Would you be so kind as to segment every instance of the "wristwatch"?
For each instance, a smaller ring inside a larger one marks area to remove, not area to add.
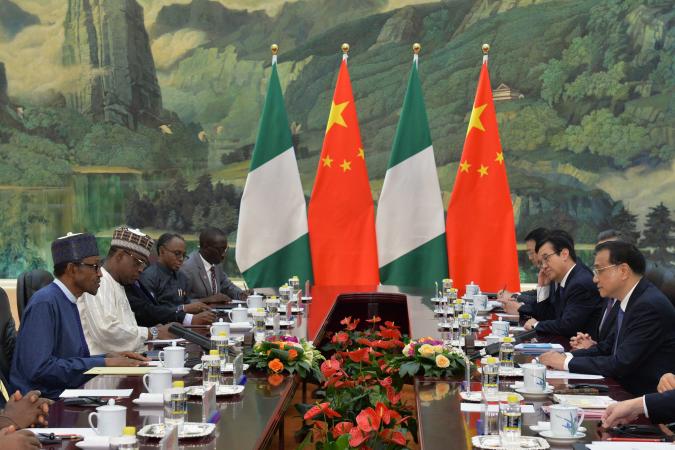
[[[159,332],[157,328],[158,327],[151,327],[149,330],[152,336],[152,339],[157,339],[158,335],[159,337]]]

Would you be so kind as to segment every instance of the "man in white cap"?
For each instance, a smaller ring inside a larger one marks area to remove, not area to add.
[[[77,302],[85,338],[90,349],[95,353],[103,353],[111,351],[126,351],[141,352],[146,349],[145,341],[149,339],[165,339],[173,337],[168,331],[168,324],[149,328],[139,326],[129,303],[124,287],[136,282],[148,263],[149,252],[154,243],[153,239],[137,230],[119,226],[114,231],[109,251],[101,271],[102,275],[99,289],[95,294],[87,293]]]
[[[92,234],[70,234],[54,241],[51,247],[56,280],[35,293],[23,314],[14,352],[10,374],[10,386],[24,394],[35,388],[46,398],[57,398],[65,388],[78,388],[92,377],[84,373],[95,366],[137,366],[145,364],[146,358],[132,352],[90,352],[84,337],[76,302],[86,292],[94,296],[99,288],[101,273],[100,260],[95,238]]]

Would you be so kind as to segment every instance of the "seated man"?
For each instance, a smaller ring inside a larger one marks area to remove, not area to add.
[[[24,396],[18,391],[9,397],[4,409],[0,411],[0,428],[4,428],[10,426],[16,427],[17,429],[22,428],[34,427],[39,425],[44,426],[48,424],[46,418],[49,411],[49,406],[54,402],[45,398],[40,398],[40,391],[33,391],[29,392]]]
[[[612,404],[607,409],[603,415],[602,422],[604,427],[608,428],[634,421],[639,415],[643,414],[654,423],[661,424],[666,424],[675,422],[675,375],[668,373],[662,377],[658,387],[658,393],[652,393],[633,399]]]
[[[18,334],[10,374],[10,384],[23,394],[37,388],[45,398],[57,398],[65,388],[77,388],[91,378],[85,372],[94,367],[105,366],[139,366],[145,364],[146,359],[140,355],[128,352],[91,356],[85,340],[77,307],[77,299],[85,292],[93,295],[97,292],[101,275],[98,252],[95,237],[90,234],[71,234],[53,241],[52,247],[55,281],[35,293],[24,313]]]
[[[114,231],[109,252],[101,271],[102,275],[99,290],[94,294],[85,293],[77,302],[85,338],[92,353],[104,353],[112,351],[126,351],[143,352],[146,348],[145,341],[149,339],[167,339],[173,337],[168,331],[168,325],[146,328],[138,325],[126,295],[124,286],[135,283],[148,262],[149,250],[155,242],[150,237],[137,230],[120,227]]]
[[[597,245],[594,268],[594,280],[603,296],[620,299],[620,308],[616,321],[616,330],[612,339],[605,339],[592,348],[573,351],[565,355],[551,352],[540,355],[541,362],[555,369],[564,369],[572,372],[601,375],[616,379],[623,387],[634,395],[641,395],[656,391],[659,380],[663,374],[675,371],[675,308],[662,293],[644,277],[645,259],[635,246],[625,242],[611,241]]]
[[[184,240],[179,234],[165,233],[158,240],[156,245],[158,256],[157,262],[149,266],[141,275],[141,284],[151,292],[152,292],[157,303],[170,307],[178,311],[184,312],[184,316],[181,322],[188,325],[193,323],[193,315],[204,312],[208,313],[197,318],[194,324],[209,324],[215,319],[215,315],[209,306],[202,302],[191,302],[188,296],[189,282],[187,275],[179,270],[184,262],[186,246]],[[204,320],[206,318],[211,320]]]
[[[524,241],[527,251],[527,257],[531,264],[539,270],[541,269],[541,264],[537,256],[537,252],[535,250],[537,242],[541,241],[549,232],[546,228],[539,227],[529,232],[525,237]],[[508,314],[507,305],[515,300],[519,302],[536,302],[537,293],[536,289],[518,293],[513,293],[503,290],[498,293],[497,300],[503,303],[505,310]],[[517,307],[517,302],[512,305]],[[511,314],[518,314],[515,312]]]
[[[536,244],[535,250],[542,265],[538,284],[536,301],[522,303],[515,308],[521,316],[525,315],[533,317],[524,324],[527,331],[535,329],[538,334],[546,334],[559,335],[570,338],[580,331],[595,335],[602,310],[602,305],[598,291],[593,283],[591,271],[577,259],[572,238],[569,234],[561,230],[554,230]]]
[[[191,254],[180,270],[188,277],[189,283],[188,298],[196,299],[204,303],[220,303],[235,299],[244,300],[247,296],[247,292],[242,290],[232,283],[220,266],[228,249],[227,236],[222,230],[215,228],[207,228],[199,234],[199,250]]]

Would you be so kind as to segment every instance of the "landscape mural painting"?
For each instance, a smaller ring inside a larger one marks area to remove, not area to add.
[[[166,229],[185,234],[194,248],[196,233],[207,224],[224,228],[235,245],[238,209],[270,70],[270,43],[280,45],[278,66],[305,193],[311,193],[343,41],[351,45],[349,63],[374,200],[378,199],[400,111],[415,42],[422,44],[419,64],[444,202],[447,206],[463,144],[481,62],[481,43],[491,43],[489,64],[512,195],[519,240],[535,225],[568,229],[582,245],[588,263],[598,230],[620,228],[663,265],[673,263],[675,190],[674,82],[675,78],[675,11],[670,0],[456,0],[436,1],[376,0],[219,0],[0,0],[0,278],[12,278],[28,268],[51,268],[49,243],[69,231],[94,232],[105,250],[113,227],[126,223],[156,236]],[[237,275],[231,251],[227,271]],[[532,272],[523,273],[523,280],[532,281]]]

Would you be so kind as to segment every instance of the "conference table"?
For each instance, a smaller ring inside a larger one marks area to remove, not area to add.
[[[296,327],[286,332],[298,337],[313,340],[318,344],[329,332],[341,329],[340,320],[347,315],[366,318],[376,314],[386,320],[395,320],[404,333],[416,338],[428,336],[439,338],[443,337],[438,325],[439,319],[434,313],[434,305],[430,300],[432,289],[411,288],[388,286],[335,286],[331,287],[315,287],[312,291],[312,301],[304,305],[304,312],[296,317]],[[240,450],[267,448],[278,438],[278,448],[283,448],[284,414],[290,407],[297,389],[302,389],[304,399],[307,386],[298,377],[286,376],[280,383],[272,378],[272,384],[266,374],[248,370],[245,392],[237,396],[217,399],[221,416],[214,434],[206,438],[180,442],[185,448],[211,450],[235,449]],[[415,377],[414,384],[419,430],[420,447],[424,449],[471,449],[471,436],[478,434],[479,412],[468,413],[460,411],[461,399],[459,393],[464,387],[462,381]],[[140,376],[99,375],[85,384],[82,388],[103,389],[133,388],[132,397],[119,399],[117,403],[127,407],[127,425],[136,426],[137,430],[148,424],[162,422],[162,409],[137,406],[132,402],[144,389]],[[49,427],[64,428],[89,427],[88,416],[95,407],[71,406],[58,401],[50,408]],[[523,435],[535,435],[528,426],[547,419],[539,406],[548,402],[534,402],[535,414],[524,414]],[[600,429],[597,418],[583,422],[588,431],[582,442],[605,439],[608,435]],[[622,400],[632,397],[610,378],[589,382],[609,386],[609,396],[616,400]],[[202,421],[202,399],[189,400],[187,421]],[[186,386],[201,384],[201,373],[192,370],[184,379]],[[158,448],[158,441],[140,438],[141,449]],[[77,448],[74,441],[64,441],[60,444],[47,447],[73,450]],[[471,390],[480,390],[479,373],[473,372],[471,380]],[[195,344],[188,344],[188,353],[198,357],[200,350]],[[567,379],[548,380],[555,388],[564,387]],[[509,390],[507,381],[501,381],[500,390]],[[207,335],[207,328],[194,327],[198,331]],[[577,384],[585,380],[572,380]]]

